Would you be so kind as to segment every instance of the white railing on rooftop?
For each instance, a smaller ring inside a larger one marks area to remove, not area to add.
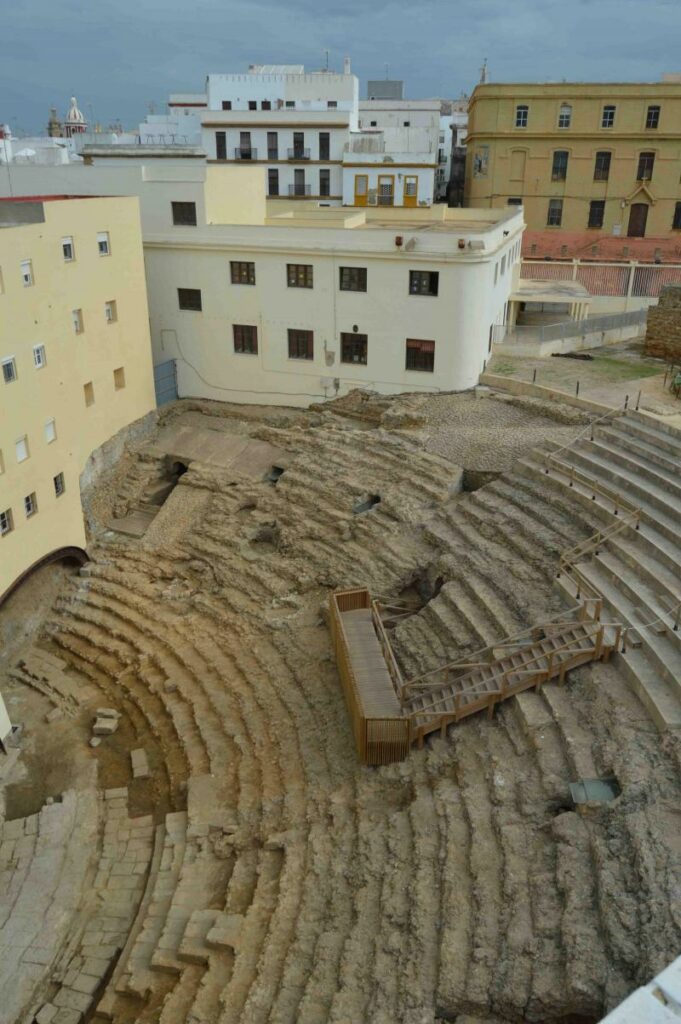
[[[634,262],[623,263],[585,260],[543,260],[523,259],[521,266],[521,279],[548,281],[575,281],[581,284],[594,296],[605,296],[647,298],[658,298],[662,287],[669,284],[681,285],[681,264],[646,264]]]

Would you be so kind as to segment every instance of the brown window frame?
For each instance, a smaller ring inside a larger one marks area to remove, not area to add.
[[[178,287],[178,306],[180,310],[189,311],[202,311],[202,296],[201,289],[189,288],[182,288]],[[192,297],[195,304],[197,294],[198,296],[198,305],[192,304],[190,297]]]
[[[588,228],[593,228],[602,229],[604,223],[605,213],[605,200],[591,200],[589,205]],[[600,212],[600,217],[594,215]]]
[[[230,261],[230,269],[231,283],[235,285],[243,285],[254,286],[256,283],[255,263],[251,261]]]
[[[258,341],[257,326],[251,325],[233,324],[233,341],[235,354],[239,354],[258,355]]]
[[[418,296],[437,297],[439,289],[439,271],[409,270],[409,294]]]
[[[171,201],[172,222],[174,226],[197,226],[197,222],[196,203],[189,201]]]
[[[342,332],[340,336],[341,342],[341,363],[353,365],[367,365],[368,361],[368,336],[365,334],[361,334],[353,332]],[[351,357],[355,350],[360,358],[355,358]]]
[[[288,335],[288,358],[292,359],[309,361],[314,359],[314,333],[310,330],[289,328],[287,333]]]
[[[339,267],[339,290],[344,291],[362,292],[367,293],[367,268],[363,267]]]
[[[313,265],[303,264],[287,264],[287,286],[291,288],[304,288],[313,289],[314,270]]]
[[[223,111],[227,110],[227,111],[232,109],[232,102],[229,100],[222,100],[221,103],[221,108]]]
[[[421,372],[434,372],[435,341],[431,340],[417,339],[407,338],[405,350],[405,370]]]

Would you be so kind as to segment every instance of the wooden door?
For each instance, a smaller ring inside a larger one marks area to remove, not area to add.
[[[645,233],[649,206],[645,203],[635,203],[631,205],[629,218],[628,233],[628,237],[645,237]]]
[[[363,207],[367,205],[368,184],[368,175],[364,174],[355,175],[354,182],[354,205]]]
[[[418,198],[418,177],[415,175],[405,175],[404,184],[403,203],[404,207],[416,207]]]

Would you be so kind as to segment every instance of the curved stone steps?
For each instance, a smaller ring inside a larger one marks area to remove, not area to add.
[[[492,511],[477,495],[482,492],[478,491],[473,494],[467,502],[462,502],[458,510],[459,514],[465,522],[474,528],[478,537],[488,543],[492,542],[509,552],[525,566],[529,566],[543,575],[546,571],[547,564],[557,564],[563,548],[557,539],[548,538],[543,531],[534,533],[531,538],[522,536],[509,521],[510,517],[497,511]],[[481,546],[479,538],[477,546]]]
[[[574,503],[558,499],[553,488],[542,480],[535,480],[515,472],[500,477],[486,486],[503,501],[512,502],[531,522],[535,519],[547,528],[566,538],[566,547],[590,536],[598,530],[602,524],[600,517],[590,510],[576,507]]]

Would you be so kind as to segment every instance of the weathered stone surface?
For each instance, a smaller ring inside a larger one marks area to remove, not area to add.
[[[93,732],[95,736],[103,736],[113,734],[118,729],[118,720],[114,718],[96,718],[93,727]]]
[[[646,354],[674,361],[681,361],[681,286],[675,285],[669,285],[661,289],[658,305],[651,307],[648,311],[645,345]]]

